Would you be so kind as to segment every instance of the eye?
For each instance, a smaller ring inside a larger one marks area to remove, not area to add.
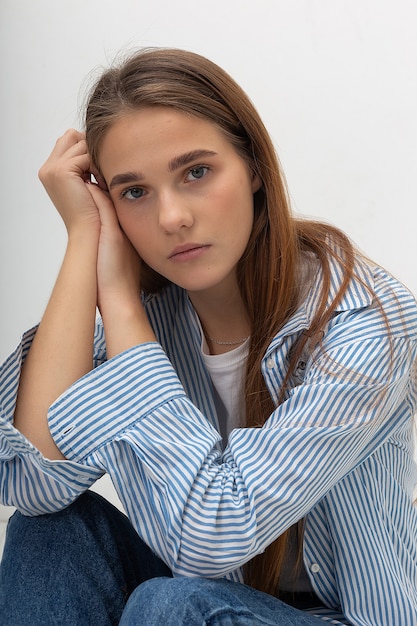
[[[190,169],[187,174],[187,180],[197,180],[202,178],[206,175],[209,170],[209,167],[201,165],[199,165]]]
[[[123,191],[121,195],[122,198],[126,198],[128,200],[137,200],[141,198],[145,193],[144,189],[143,189],[139,187],[132,187],[128,189]]]

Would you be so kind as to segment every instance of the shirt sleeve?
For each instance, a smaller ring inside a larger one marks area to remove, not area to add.
[[[0,368],[0,500],[3,504],[16,507],[22,513],[28,515],[36,515],[55,511],[64,508],[90,486],[104,473],[102,469],[71,461],[53,461],[46,458],[12,425],[21,368],[37,329],[35,327],[23,335],[21,343]],[[104,355],[100,328],[96,338],[97,347],[96,356],[96,364],[100,363]]]
[[[220,577],[242,565],[308,512],[334,485],[375,451],[404,420],[409,420],[414,410],[410,371],[416,355],[416,337],[407,337],[400,332],[390,338],[379,313],[374,310],[342,313],[329,326],[320,355],[310,359],[302,383],[290,391],[285,402],[277,408],[262,428],[237,429],[232,432],[225,453],[221,453],[216,445],[220,436],[188,398],[169,360],[158,344],[150,343],[132,349],[106,363],[76,383],[50,408],[49,421],[53,437],[65,455],[76,463],[104,467],[111,474],[126,511],[142,537],[176,574]]]

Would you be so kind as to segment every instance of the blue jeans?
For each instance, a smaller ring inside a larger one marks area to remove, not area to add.
[[[274,597],[242,584],[224,580],[214,580],[198,578],[156,578],[143,583],[132,593],[122,616],[119,626],[284,626],[323,626],[324,622],[284,603]]]
[[[170,570],[141,540],[126,517],[102,497],[92,492],[87,492],[66,509],[57,513],[35,517],[25,517],[18,513],[14,514],[9,522],[0,573],[0,619],[2,626],[166,626],[259,626],[264,625],[297,626],[321,626],[323,622],[268,595],[241,584],[222,580],[211,580],[196,578],[172,578]]]

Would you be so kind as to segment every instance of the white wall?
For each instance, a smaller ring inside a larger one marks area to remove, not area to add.
[[[0,359],[16,345],[20,332],[40,318],[56,274],[65,243],[64,229],[38,181],[37,172],[57,138],[67,127],[80,125],[78,113],[91,70],[109,62],[119,50],[141,46],[180,46],[205,54],[225,67],[247,90],[260,111],[274,139],[285,169],[296,210],[304,213],[325,218],[344,228],[365,251],[382,263],[417,292],[416,241],[417,122],[416,37],[417,4],[412,0],[212,0],[200,3],[190,0],[121,0],[104,2],[100,0],[2,0],[0,10],[1,108],[0,112],[1,188],[0,235],[0,280],[1,300]]]
[[[117,51],[142,46],[179,46],[204,54],[219,63],[241,83],[256,104],[272,134],[285,169],[296,211],[324,218],[345,229],[365,251],[386,266],[417,293],[416,240],[417,132],[416,27],[417,5],[414,0],[215,0],[203,3],[192,0],[35,0],[0,0],[1,109],[0,114],[1,211],[0,216],[0,281],[1,299],[0,360],[16,345],[21,331],[38,321],[51,289],[65,245],[64,229],[37,179],[37,171],[58,137],[68,126],[79,126],[78,113],[91,69],[111,61]]]

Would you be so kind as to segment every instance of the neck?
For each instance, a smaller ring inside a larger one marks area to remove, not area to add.
[[[229,292],[225,298],[216,296],[198,293],[189,294],[190,299],[197,314],[200,320],[211,354],[219,354],[227,352],[242,344],[250,336],[250,324],[246,309],[239,293],[236,288],[236,293],[231,296]]]

